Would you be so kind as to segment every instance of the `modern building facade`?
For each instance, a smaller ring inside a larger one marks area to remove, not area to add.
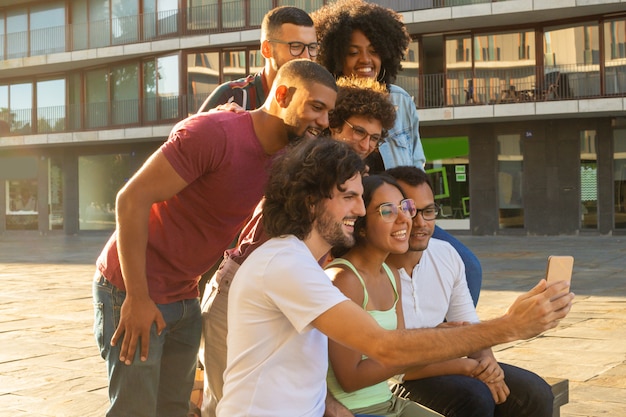
[[[626,0],[400,0],[374,1],[401,12],[413,39],[397,83],[413,95],[421,120],[421,133],[445,228],[480,234],[531,234],[626,233]],[[217,84],[259,71],[263,63],[259,52],[260,22],[266,11],[278,5],[294,5],[311,12],[326,2],[320,0],[77,0],[20,1],[0,0],[0,231],[31,229],[46,233],[57,230],[71,235],[85,230],[114,229],[115,193],[167,136],[174,123],[193,113]]]

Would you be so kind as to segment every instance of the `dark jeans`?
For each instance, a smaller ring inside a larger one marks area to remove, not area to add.
[[[437,226],[436,225],[433,237],[450,243],[456,250],[463,260],[465,267],[466,278],[470,293],[475,307],[477,305],[482,283],[482,268],[480,262],[471,250],[449,233]]]
[[[152,324],[150,336],[150,347],[147,360],[143,362],[139,359],[140,353],[139,345],[131,365],[126,365],[119,361],[121,339],[116,346],[110,346],[110,340],[119,323],[121,306],[126,296],[125,292],[119,290],[98,274],[93,284],[93,292],[95,313],[94,332],[102,357],[106,360],[109,378],[109,391],[110,407],[106,414],[107,417],[185,417],[189,409],[189,399],[193,386],[197,361],[197,356],[201,335],[201,312],[198,298],[157,305],[162,314],[167,326],[159,336],[156,332],[156,324]]]
[[[450,375],[406,381],[397,389],[397,394],[415,401],[448,417],[551,417],[553,410],[553,395],[550,386],[539,376],[529,371],[509,365],[500,363],[505,375],[505,381],[510,390],[510,394],[503,404],[496,405],[489,389],[484,383],[475,378],[459,375]]]

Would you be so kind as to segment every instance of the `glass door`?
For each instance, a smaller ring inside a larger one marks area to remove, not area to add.
[[[595,130],[580,131],[580,184],[581,222],[580,227],[583,229],[597,229],[598,225],[597,217],[598,207],[597,174],[597,155],[596,151],[597,137]]]

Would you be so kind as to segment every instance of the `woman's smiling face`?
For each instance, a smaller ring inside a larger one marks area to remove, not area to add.
[[[381,58],[363,32],[357,29],[352,33],[347,55],[344,60],[342,71],[343,76],[349,76],[353,75],[361,77],[377,78],[379,72],[381,67]]]

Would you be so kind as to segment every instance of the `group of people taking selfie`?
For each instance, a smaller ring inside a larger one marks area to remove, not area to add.
[[[423,171],[426,160],[420,140],[418,113],[410,95],[394,83],[410,38],[399,14],[387,8],[360,0],[339,0],[310,14],[289,5],[269,10],[261,25],[261,49],[266,64],[260,73],[217,86],[198,112],[175,125],[168,138],[117,194],[117,227],[99,257],[94,278],[95,336],[108,369],[110,406],[106,416],[184,417],[189,413],[189,399],[199,361],[204,373],[203,417],[266,416],[472,416],[551,417],[553,396],[549,385],[533,372],[496,361],[491,346],[532,337],[556,326],[569,311],[573,297],[563,282],[548,286],[543,280],[515,301],[503,316],[481,323],[475,311],[482,278],[480,262],[467,247],[435,224],[439,211],[428,176]],[[219,262],[219,266],[204,288],[199,288],[199,278]]]

